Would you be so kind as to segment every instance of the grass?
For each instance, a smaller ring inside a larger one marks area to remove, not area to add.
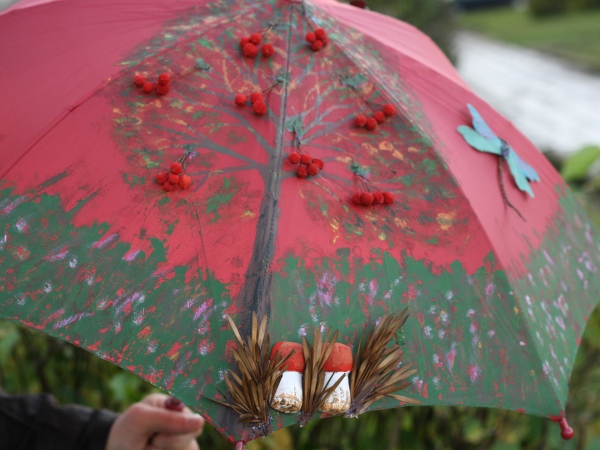
[[[461,28],[478,32],[495,39],[544,51],[573,62],[592,70],[600,72],[600,9],[574,12],[552,17],[542,18],[534,18],[525,11],[508,8],[501,8],[476,11],[467,13],[458,19]]]

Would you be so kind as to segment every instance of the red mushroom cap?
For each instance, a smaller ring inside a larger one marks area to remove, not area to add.
[[[352,354],[352,350],[349,346],[339,343],[335,343],[332,351],[324,366],[325,371],[330,372],[347,372],[352,370],[353,358]]]
[[[286,362],[283,366],[287,366],[287,371],[290,371],[303,373],[305,369],[305,362],[302,344],[291,342],[283,341],[275,344],[271,353],[271,358],[273,358],[277,352],[283,357],[286,357],[289,353],[295,352]]]

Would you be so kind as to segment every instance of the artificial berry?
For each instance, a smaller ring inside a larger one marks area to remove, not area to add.
[[[174,185],[177,185],[179,182],[179,176],[175,174],[171,173],[168,177],[168,182]]]
[[[240,41],[240,47],[243,48],[246,44],[250,43],[250,38],[248,37],[242,37]]]
[[[156,182],[161,185],[168,181],[168,174],[165,172],[161,172],[156,175]]]
[[[366,128],[369,130],[375,130],[373,129],[377,128],[377,120],[374,118],[372,117],[368,119],[366,123]]]
[[[274,49],[273,45],[267,43],[267,44],[264,45],[261,50],[263,57],[267,58],[272,56],[274,53]]]
[[[260,45],[262,41],[262,37],[261,34],[257,33],[254,33],[250,36],[249,41],[252,43],[256,45]]]
[[[258,55],[258,48],[252,43],[248,43],[243,47],[242,51],[245,57],[254,58]]]
[[[170,77],[169,74],[165,73],[161,73],[158,78],[158,84],[163,85],[163,86],[168,85],[170,81]]]
[[[382,196],[383,194],[384,204],[389,205],[393,204],[394,202],[394,197],[392,193],[388,192],[384,192],[383,191]]]
[[[146,81],[146,77],[142,75],[136,75],[134,79],[134,84],[139,87],[143,86]]]
[[[373,117],[374,117],[377,122],[378,123],[380,124],[385,122],[386,118],[385,114],[383,112],[379,111],[375,113]]]
[[[168,84],[166,85],[157,84],[156,87],[156,93],[160,95],[164,95],[168,93],[170,89],[170,87]]]
[[[264,97],[262,92],[255,92],[251,94],[250,99],[251,103],[253,104],[258,101],[264,101]]]
[[[163,189],[168,192],[169,192],[173,191],[174,187],[169,181],[166,181],[163,185]]]
[[[173,162],[170,168],[171,173],[175,174],[176,175],[183,173],[183,169],[182,164],[178,162]]]
[[[149,93],[153,91],[154,89],[154,85],[152,82],[146,81],[142,86],[142,91],[146,93]]]
[[[179,184],[181,188],[186,189],[190,186],[192,182],[191,177],[185,174],[184,174],[179,177]]]
[[[237,106],[244,106],[246,103],[247,99],[245,95],[243,94],[237,94],[234,101]]]
[[[363,115],[358,115],[355,119],[355,126],[360,127],[358,128],[364,127],[367,123],[367,117]]]
[[[385,104],[383,108],[383,112],[386,116],[390,117],[396,114],[397,111],[395,106],[392,104]]]
[[[297,170],[297,176],[302,179],[307,177],[308,175],[306,168],[304,166],[300,166]]]
[[[314,32],[316,39],[321,40],[325,39],[328,36],[323,28],[319,28],[314,31]]]
[[[301,158],[300,154],[296,152],[291,152],[288,159],[289,159],[289,162],[293,164],[297,164],[300,162]]]
[[[361,203],[365,206],[369,206],[373,204],[374,200],[374,196],[372,193],[368,192],[365,192],[361,194]]]
[[[326,36],[320,41],[323,43],[323,47],[326,47],[329,43],[329,38],[330,37]]]
[[[323,42],[319,40],[315,40],[311,45],[311,49],[314,51],[320,51],[323,47]]]
[[[360,192],[355,192],[357,193],[353,194],[352,200],[355,205],[362,205],[362,203],[361,199],[362,195]]]
[[[310,163],[312,164],[308,164],[306,171],[309,175],[315,175],[319,172],[319,168],[314,164]]]
[[[305,37],[306,41],[311,44],[317,40],[317,39],[314,33],[312,32],[308,32]]]
[[[311,162],[320,170],[322,170],[324,167],[324,163],[322,159],[318,158],[313,158]]]
[[[377,191],[373,193],[374,199],[373,204],[375,205],[379,205],[384,203],[384,198],[382,193],[378,191]]]
[[[300,163],[307,166],[312,160],[312,159],[309,154],[305,154],[301,155]]]
[[[265,102],[261,100],[255,102],[252,106],[253,111],[256,115],[261,116],[265,115],[267,112],[267,106]]]

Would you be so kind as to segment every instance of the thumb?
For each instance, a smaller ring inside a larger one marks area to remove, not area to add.
[[[134,413],[136,424],[141,429],[151,433],[184,434],[192,433],[203,427],[204,423],[204,419],[199,415],[185,412],[171,411],[164,408],[139,403],[133,406],[137,409]]]

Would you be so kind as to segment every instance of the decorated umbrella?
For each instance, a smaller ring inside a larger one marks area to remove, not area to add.
[[[471,92],[434,44],[410,25],[332,0],[104,1],[63,0],[14,10],[0,17],[0,69],[4,85],[0,105],[0,316],[76,344],[168,391],[207,418],[232,442],[244,442],[284,426],[329,414],[356,415],[366,410],[411,404],[496,407],[547,417],[562,422],[564,438],[573,435],[564,419],[569,380],[580,338],[599,294],[600,240],[573,196],[546,159],[512,125]]]

